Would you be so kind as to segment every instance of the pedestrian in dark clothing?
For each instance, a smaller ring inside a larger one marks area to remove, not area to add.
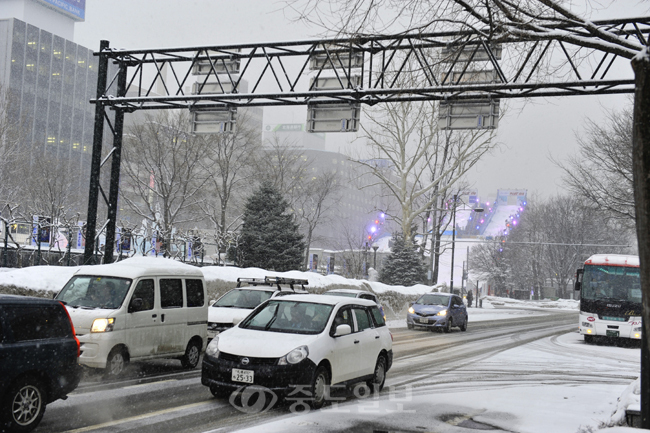
[[[472,290],[469,290],[467,294],[467,297],[468,307],[471,307],[472,305],[473,298],[473,294]]]

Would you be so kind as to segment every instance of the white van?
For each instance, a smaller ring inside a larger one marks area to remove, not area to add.
[[[140,257],[135,257],[112,264],[81,267],[55,297],[66,305],[81,345],[80,364],[93,368],[105,369],[109,376],[118,376],[128,362],[158,358],[179,358],[185,368],[195,368],[198,364],[201,352],[205,350],[208,312],[205,283],[202,271],[198,268],[168,259]]]

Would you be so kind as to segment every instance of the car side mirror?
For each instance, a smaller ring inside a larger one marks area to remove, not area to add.
[[[142,310],[143,304],[144,304],[142,298],[133,298],[129,306],[128,311],[129,313],[136,312]]]
[[[576,272],[576,280],[574,286],[575,291],[580,291],[581,289],[582,282],[584,271],[584,269],[578,269]]]
[[[346,324],[342,324],[337,326],[336,330],[333,336],[336,337],[351,334],[352,331],[350,325]]]

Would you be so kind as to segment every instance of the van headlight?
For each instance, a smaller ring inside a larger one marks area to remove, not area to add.
[[[439,316],[446,316],[447,314],[447,310],[442,310],[436,314]]]
[[[296,364],[307,358],[309,354],[308,347],[306,346],[300,346],[279,359],[278,365]]]
[[[91,333],[100,333],[113,331],[115,319],[113,318],[98,318],[93,321],[91,328]]]
[[[205,353],[206,355],[214,358],[218,358],[219,354],[218,346],[219,336],[215,336],[208,345]]]

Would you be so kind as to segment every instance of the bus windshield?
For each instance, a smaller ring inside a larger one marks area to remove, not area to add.
[[[610,266],[602,265],[585,265],[584,269],[583,284],[581,295],[583,299],[596,300],[609,300],[626,301],[636,303],[641,303],[642,299],[642,294],[640,284],[639,267]]]

